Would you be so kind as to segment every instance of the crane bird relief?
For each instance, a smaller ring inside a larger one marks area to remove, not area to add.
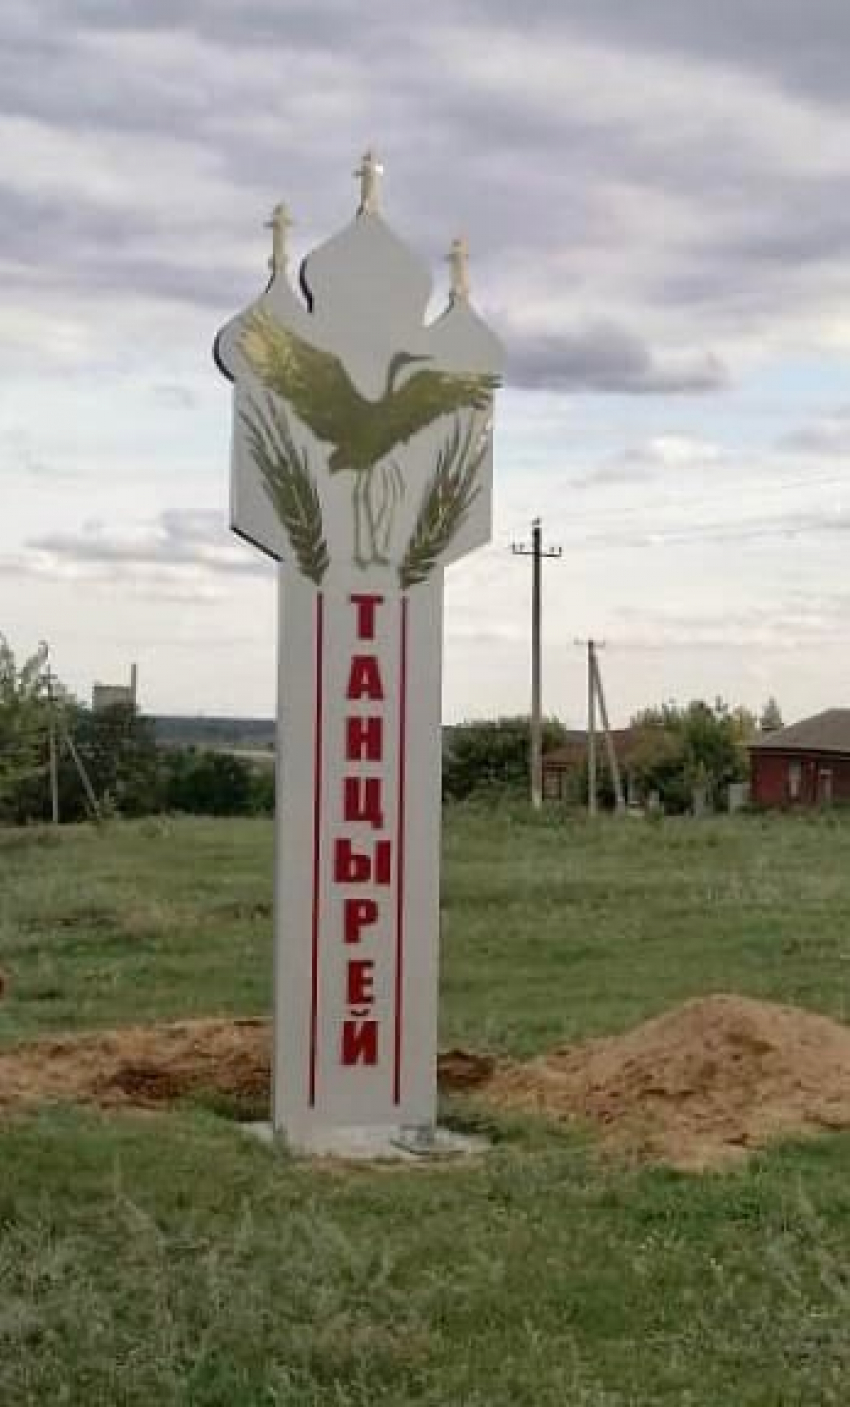
[[[339,356],[313,344],[263,309],[248,315],[240,340],[241,349],[259,384],[260,394],[251,396],[242,412],[248,445],[273,508],[286,533],[301,572],[319,586],[330,564],[319,487],[323,474],[351,476],[352,561],[360,568],[395,565],[402,590],[425,581],[463,525],[480,489],[479,472],[489,450],[493,392],[499,380],[492,374],[445,371],[430,365],[431,357],[400,350],[390,357],[383,392],[376,400],[360,394]],[[410,487],[396,451],[433,426],[442,431],[402,553],[392,552],[398,512]],[[299,430],[299,423],[312,433],[311,444]],[[320,446],[324,463],[316,463]]]

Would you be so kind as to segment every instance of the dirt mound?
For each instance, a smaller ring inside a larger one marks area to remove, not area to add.
[[[558,1121],[584,1120],[598,1128],[605,1143],[635,1157],[691,1169],[720,1165],[778,1137],[850,1126],[850,1028],[803,1010],[731,996],[719,995],[692,1001],[621,1035],[561,1048],[524,1064],[499,1064],[486,1055],[455,1049],[441,1053],[437,1072],[443,1090],[472,1092],[490,1106],[540,1112]],[[30,1043],[0,1053],[0,1111],[58,1101],[153,1108],[192,1096],[212,1097],[256,1118],[269,1101],[271,1038],[269,1023],[258,1019],[191,1021],[102,1032]]]
[[[250,1109],[267,1107],[270,1095],[271,1034],[269,1022],[258,1019],[202,1020],[150,1026],[139,1026],[31,1042],[0,1053],[0,1111],[55,1102],[93,1103],[104,1107],[129,1106],[152,1108],[201,1094]],[[439,1055],[438,1069],[441,1086],[454,1091],[484,1086],[495,1071],[493,1058],[453,1048]]]
[[[441,1088],[452,1092],[486,1088],[493,1077],[496,1069],[496,1060],[491,1056],[458,1048],[453,1048],[438,1054],[438,1080]]]
[[[95,1103],[106,1107],[126,1105],[153,1107],[204,1091],[239,1101],[269,1098],[270,1030],[267,1022],[257,1019],[239,1020],[197,1020],[163,1025],[131,1027],[28,1043],[0,1053],[0,1110],[53,1102]]]
[[[487,1089],[487,1100],[508,1107],[540,1111],[558,1120],[582,1118],[599,1127],[604,1139],[643,1159],[691,1169],[719,1165],[779,1137],[850,1126],[850,1028],[801,1009],[726,995],[716,995],[686,1003],[622,1035],[558,1049],[535,1061],[496,1072]]]

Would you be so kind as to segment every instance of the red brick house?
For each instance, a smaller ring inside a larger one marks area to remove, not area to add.
[[[850,802],[850,708],[829,710],[796,724],[763,735],[750,745],[751,771],[751,798],[754,805],[768,807],[829,805],[833,802]]]

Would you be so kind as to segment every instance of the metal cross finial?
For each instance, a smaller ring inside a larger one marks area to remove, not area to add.
[[[269,260],[269,267],[273,274],[285,273],[287,262],[287,233],[293,222],[288,209],[284,203],[279,203],[274,209],[265,226],[273,231],[272,254]]]
[[[360,179],[360,204],[357,214],[368,213],[378,213],[380,209],[380,184],[384,169],[372,151],[368,150],[363,156],[360,167],[353,174]]]
[[[468,301],[470,293],[468,260],[469,254],[467,242],[462,236],[453,240],[448,258],[451,277],[451,301]]]

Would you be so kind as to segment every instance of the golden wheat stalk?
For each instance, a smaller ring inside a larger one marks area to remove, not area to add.
[[[460,416],[456,416],[454,426],[438,456],[435,471],[425,490],[415,524],[398,575],[401,586],[405,590],[426,580],[464,522],[471,506],[481,489],[475,480],[488,448],[486,429],[481,430],[474,444],[475,416],[470,416],[465,434],[462,429]]]
[[[253,457],[262,476],[266,492],[287,534],[301,572],[319,586],[329,566],[329,553],[324,535],[320,499],[309,466],[307,451],[296,446],[283,407],[270,402],[267,412],[254,400],[242,415]]]

